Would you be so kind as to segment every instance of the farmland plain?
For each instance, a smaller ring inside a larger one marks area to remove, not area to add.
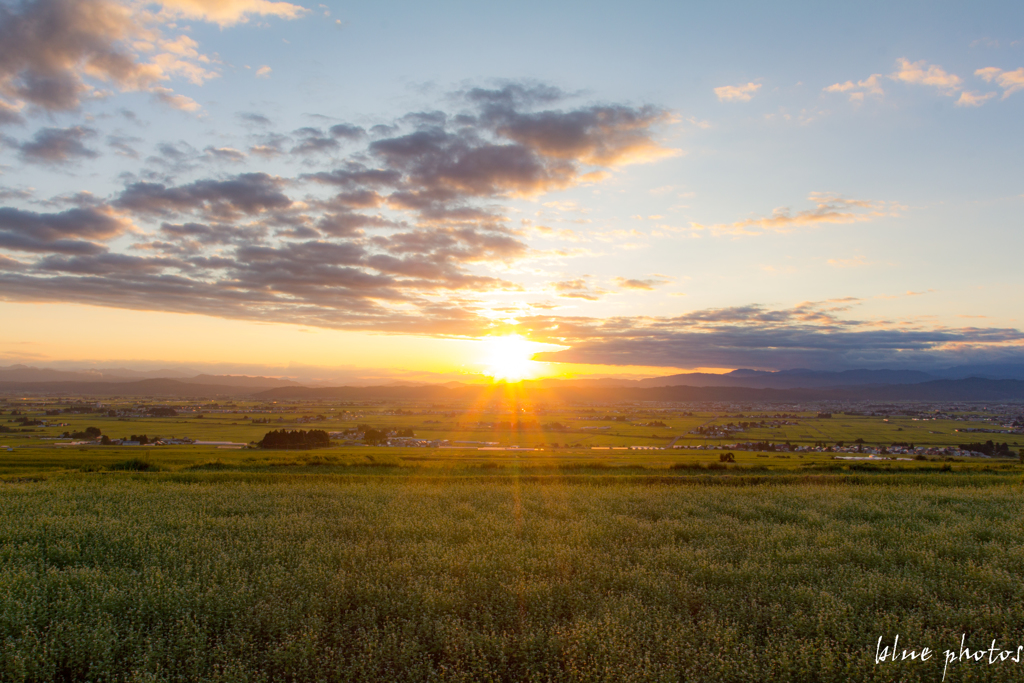
[[[950,458],[846,463],[827,453],[736,452],[736,464],[723,464],[715,450],[610,450],[613,446],[651,445],[710,423],[736,421],[712,412],[680,415],[630,413],[630,421],[577,420],[569,430],[495,430],[509,415],[482,413],[471,419],[338,406],[345,418],[302,423],[302,409],[273,415],[271,424],[251,424],[251,414],[124,418],[93,414],[58,418],[69,425],[0,434],[0,679],[15,681],[328,681],[455,680],[934,681],[945,680],[1020,681],[1024,665],[998,654],[1024,645],[1024,489],[1018,460]],[[200,446],[56,446],[58,433],[93,426],[114,437],[143,433],[249,443],[272,428],[350,429],[360,423],[413,429],[417,434],[543,449],[523,452],[338,446],[310,451],[271,451]],[[957,444],[956,422],[849,416],[821,420],[808,413],[788,424],[716,440],[687,438],[693,444],[755,440],[788,441]],[[930,659],[876,662],[879,642],[890,645],[898,635],[900,648],[932,650]],[[986,657],[946,663],[945,650],[958,653],[962,644]],[[571,424],[580,414],[548,412],[538,422]],[[657,419],[667,428],[639,426]]]

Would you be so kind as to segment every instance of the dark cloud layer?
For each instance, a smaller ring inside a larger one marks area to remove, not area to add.
[[[552,317],[524,318],[523,323],[555,335],[561,343],[572,345],[569,350],[538,354],[537,360],[574,363],[679,367],[746,367],[766,369],[814,368],[822,369],[934,367],[938,365],[1021,357],[1024,332],[1014,329],[984,328],[938,329],[844,319],[838,316],[848,307],[827,302],[823,304],[806,304],[788,310],[771,310],[758,305],[696,311],[681,316],[660,318],[632,317],[604,319]]]
[[[45,128],[38,131],[31,140],[17,146],[22,160],[32,163],[59,164],[75,159],[88,158],[94,158],[99,155],[96,151],[85,146],[85,140],[95,137],[97,131],[81,126],[66,128]]]
[[[270,210],[288,208],[293,201],[281,191],[285,183],[282,179],[263,173],[245,173],[222,180],[206,179],[181,186],[170,187],[157,183],[140,182],[129,185],[114,202],[116,206],[135,213],[165,216],[180,214],[196,213],[216,218],[231,219],[243,215],[251,215]]]
[[[70,209],[59,213],[39,213],[0,206],[0,248],[17,251],[45,253],[76,254],[96,254],[106,250],[99,242],[121,235],[130,228],[130,223],[116,215],[110,207],[96,206]]]

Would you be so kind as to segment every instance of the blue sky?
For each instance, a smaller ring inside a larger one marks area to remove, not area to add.
[[[697,368],[928,367],[1022,358],[1021,110],[1024,94],[1024,8],[1014,4],[963,4],[563,3],[278,3],[250,0],[150,3],[65,0],[2,4],[0,66],[1,119],[0,300],[0,360],[37,363],[186,363],[250,369],[310,365],[378,378],[420,372],[438,378],[478,372],[466,342],[511,333],[552,344],[538,373],[559,375],[652,374]],[[104,342],[111,315],[126,328],[139,319],[161,340],[273,333],[274,344],[254,344],[244,359],[213,341],[182,355],[148,337]],[[78,345],[53,337],[53,319],[80,320]],[[351,176],[354,169],[392,174],[387,181]]]

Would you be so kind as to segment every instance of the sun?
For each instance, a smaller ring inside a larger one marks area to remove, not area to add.
[[[543,365],[532,360],[532,355],[547,345],[529,341],[517,333],[501,336],[487,337],[482,340],[486,348],[483,362],[488,374],[496,380],[517,381],[533,377],[536,366]]]

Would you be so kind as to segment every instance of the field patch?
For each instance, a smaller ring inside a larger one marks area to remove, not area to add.
[[[398,671],[404,680],[940,680],[942,661],[874,663],[879,637],[911,647],[953,647],[964,634],[973,647],[1024,645],[1023,510],[1020,478],[1003,475],[891,475],[886,485],[859,474],[860,485],[764,478],[757,486],[659,486],[656,482],[611,475],[530,477],[296,476],[222,472],[214,460],[193,474],[133,472],[69,476],[5,484],[0,501],[0,595],[2,680],[168,680],[186,670],[192,680],[393,680]],[[1020,680],[1020,665],[956,663],[946,680]]]

